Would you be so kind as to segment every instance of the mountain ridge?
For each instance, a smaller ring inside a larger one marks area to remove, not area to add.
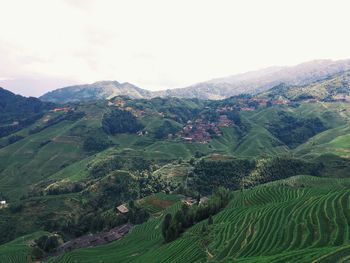
[[[216,78],[211,80],[198,83],[184,88],[168,89],[157,91],[152,91],[138,87],[128,82],[108,81],[98,81],[91,84],[87,84],[64,87],[47,93],[40,97],[41,100],[61,103],[101,99],[108,99],[114,96],[124,95],[133,98],[141,98],[148,99],[156,97],[167,97],[192,98],[218,100],[245,93],[248,94],[256,94],[267,90],[282,83],[289,85],[307,85],[320,80],[325,79],[335,74],[350,70],[350,60],[314,60],[293,66],[275,67],[270,67],[259,70],[234,75],[222,78]]]

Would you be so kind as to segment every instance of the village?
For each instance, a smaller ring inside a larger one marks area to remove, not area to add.
[[[267,107],[271,105],[286,105],[290,104],[290,101],[282,99],[273,101],[260,98],[239,98],[233,103],[216,108],[216,111],[219,115],[217,120],[213,121],[209,121],[203,117],[193,120],[189,120],[181,130],[175,134],[169,134],[168,138],[171,139],[177,137],[188,143],[192,143],[193,142],[205,144],[210,142],[214,138],[223,136],[221,128],[224,127],[231,127],[235,125],[234,121],[229,119],[226,113],[233,111],[254,111],[262,107]],[[108,106],[117,107],[130,112],[136,117],[142,117],[146,115],[145,111],[133,108],[127,105],[127,99],[119,98],[108,101]],[[137,135],[142,136],[148,135],[148,131],[139,131]],[[159,116],[163,118],[165,117],[164,113],[160,111]]]
[[[218,127],[229,127],[235,124],[224,114],[219,116],[218,121],[214,122],[207,121],[202,118],[197,119],[193,122],[189,120],[185,126],[184,126],[182,130],[177,133],[177,136],[181,138],[185,141],[191,143],[191,142],[208,143],[214,137],[222,137],[222,131]]]

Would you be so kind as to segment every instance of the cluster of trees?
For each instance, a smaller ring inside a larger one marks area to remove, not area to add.
[[[308,162],[300,159],[288,157],[284,157],[266,158],[255,161],[254,169],[250,173],[250,175],[244,180],[245,186],[252,186],[268,182],[282,179],[301,174],[307,174],[315,176],[320,176],[325,166],[321,163]]]
[[[91,176],[96,178],[100,177],[100,178],[106,175],[111,171],[121,169],[123,166],[122,159],[117,156],[112,156],[108,158],[96,161],[93,162],[88,164],[88,166],[89,172]]]
[[[43,259],[46,253],[50,253],[54,251],[62,242],[62,238],[60,236],[56,235],[52,235],[48,236],[49,235],[43,235],[35,241],[36,246],[32,249],[31,256],[33,260],[39,260]]]
[[[179,127],[172,124],[169,120],[165,120],[162,124],[162,125],[157,128],[154,133],[155,138],[159,139],[163,139],[168,137],[167,136],[170,134],[174,134],[177,133],[180,129]]]
[[[240,188],[242,179],[243,178],[249,175],[254,166],[254,162],[244,159],[233,159],[221,161],[208,159],[203,159],[195,164],[193,172],[189,176],[190,180],[188,182],[189,187],[205,195],[211,194],[214,189],[221,186],[224,186],[230,189],[235,190]]]
[[[118,155],[114,155],[104,159],[92,162],[88,166],[90,175],[96,178],[98,177],[102,177],[106,175],[112,171],[122,169],[128,170],[133,172],[140,171],[151,170],[152,161],[136,156],[134,157]]]
[[[85,151],[93,153],[93,152],[97,152],[102,151],[107,148],[111,146],[113,143],[111,142],[106,134],[99,130],[95,130],[97,131],[90,131],[87,136],[84,140],[83,144],[83,148]]]
[[[198,205],[194,205],[190,207],[185,204],[182,205],[181,209],[176,212],[174,216],[167,214],[164,219],[162,226],[162,234],[164,238],[165,242],[170,242],[178,238],[186,229],[203,220],[209,218],[209,220],[212,224],[212,220],[211,216],[214,215],[227,205],[230,199],[230,194],[228,190],[224,188],[220,187],[213,194],[206,203]]]
[[[136,179],[138,183],[139,193],[139,197],[143,197],[156,193],[163,192],[170,193],[168,192],[173,192],[179,189],[181,185],[181,184],[175,182],[163,180],[160,175],[153,175],[151,172],[147,171],[144,171],[140,172],[134,173]]]
[[[292,148],[300,144],[306,142],[310,138],[319,133],[327,129],[319,118],[308,118],[310,119],[297,118],[285,112],[279,112],[279,119],[269,124],[268,129],[272,134],[288,146]]]
[[[39,239],[35,240],[36,245],[41,249],[46,252],[51,252],[56,248],[59,246],[61,238],[57,235],[49,235],[51,236],[43,235],[45,236],[41,236]]]
[[[13,121],[17,121],[17,123],[16,124],[12,124],[0,126],[0,137],[8,136],[9,135],[23,128],[32,124],[38,120],[39,119],[43,117],[43,113],[40,112],[40,113],[33,114],[28,117],[25,118],[20,120],[16,119],[13,119]]]
[[[126,111],[118,109],[114,109],[109,113],[104,115],[102,121],[102,127],[104,131],[108,134],[129,133],[135,133],[140,130],[144,127],[142,123],[140,123],[134,115],[128,111]]]
[[[308,174],[316,176],[320,176],[323,172],[324,166],[321,162],[311,162],[287,156],[279,157],[263,158],[256,160],[239,159],[219,160],[203,159],[195,163],[193,172],[189,175],[188,186],[193,192],[197,191],[202,194],[208,195],[216,188],[220,186],[224,186],[232,190],[242,189],[242,188],[285,178],[300,174]]]
[[[45,111],[53,107],[53,103],[46,103],[36,98],[31,97],[27,98],[13,93],[4,89],[0,88],[0,126],[13,123],[15,121],[19,121],[23,123],[27,120],[34,119]]]
[[[57,195],[70,193],[74,193],[82,191],[84,189],[85,185],[83,182],[70,182],[63,185],[59,185],[54,187],[50,187],[47,189],[45,189],[45,193],[48,195]],[[43,192],[42,194],[44,194]]]

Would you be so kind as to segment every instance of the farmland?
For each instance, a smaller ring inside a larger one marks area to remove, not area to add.
[[[157,258],[156,262],[201,262],[205,261],[220,262],[285,262],[291,260],[295,262],[326,262],[345,261],[350,255],[350,219],[349,204],[350,192],[348,188],[350,181],[346,179],[339,179],[317,178],[309,176],[298,176],[259,186],[249,190],[235,192],[231,202],[223,211],[213,217],[214,223],[209,229],[210,240],[209,244],[204,245],[202,241],[201,227],[206,221],[201,222],[188,230],[178,239],[165,245],[160,232],[161,219],[154,219],[137,227],[122,240],[108,245],[94,248],[78,250],[66,254],[58,258],[52,258],[47,262],[115,262],[115,258],[120,262],[148,262]],[[173,212],[180,207],[178,203],[168,210]]]
[[[171,98],[137,99],[114,98],[108,101],[94,101],[68,104],[58,110],[43,110],[40,118],[9,135],[0,138],[0,197],[6,204],[0,211],[0,255],[13,255],[4,261],[25,262],[31,250],[27,242],[20,241],[38,238],[25,235],[39,231],[55,232],[63,241],[75,240],[82,236],[98,235],[124,224],[133,225],[130,233],[118,241],[101,246],[72,250],[58,257],[44,258],[48,262],[144,262],[218,262],[298,262],[347,260],[350,255],[350,216],[349,207],[350,139],[349,135],[350,103],[335,97],[324,97],[310,101],[302,96],[300,100],[293,90],[288,94],[263,93],[256,97],[243,95],[219,101],[207,101]],[[163,218],[168,212],[175,214],[180,207],[182,199],[195,200],[211,195],[220,186],[230,190],[233,196],[229,204],[209,220],[195,221],[178,231],[182,234],[172,242],[165,243],[161,233]],[[118,213],[115,208],[124,205],[130,212]],[[36,247],[48,256],[52,251]]]

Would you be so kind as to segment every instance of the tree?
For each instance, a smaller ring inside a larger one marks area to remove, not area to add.
[[[128,133],[134,133],[140,130],[144,127],[137,119],[133,114],[128,111],[124,111],[119,109],[113,109],[109,114],[105,114],[103,117],[102,122],[102,127],[105,132],[109,134]]]
[[[208,225],[212,225],[213,224],[213,220],[211,214],[208,219]]]
[[[156,129],[154,134],[155,138],[159,139],[163,139],[167,137],[170,134],[174,134],[180,130],[180,128],[173,125],[169,120],[165,120],[161,126],[160,126]]]
[[[46,252],[51,252],[56,248],[58,247],[59,243],[58,237],[56,235],[50,236],[45,235],[43,236],[42,236],[37,240],[36,241],[37,246],[41,249]]]
[[[96,152],[104,150],[112,144],[110,140],[108,139],[107,135],[101,132],[102,133],[96,133],[87,137],[84,141],[83,146],[84,150],[88,152]]]
[[[162,226],[162,234],[165,240],[167,240],[167,236],[170,225],[172,220],[172,216],[171,214],[167,214],[164,219]]]

